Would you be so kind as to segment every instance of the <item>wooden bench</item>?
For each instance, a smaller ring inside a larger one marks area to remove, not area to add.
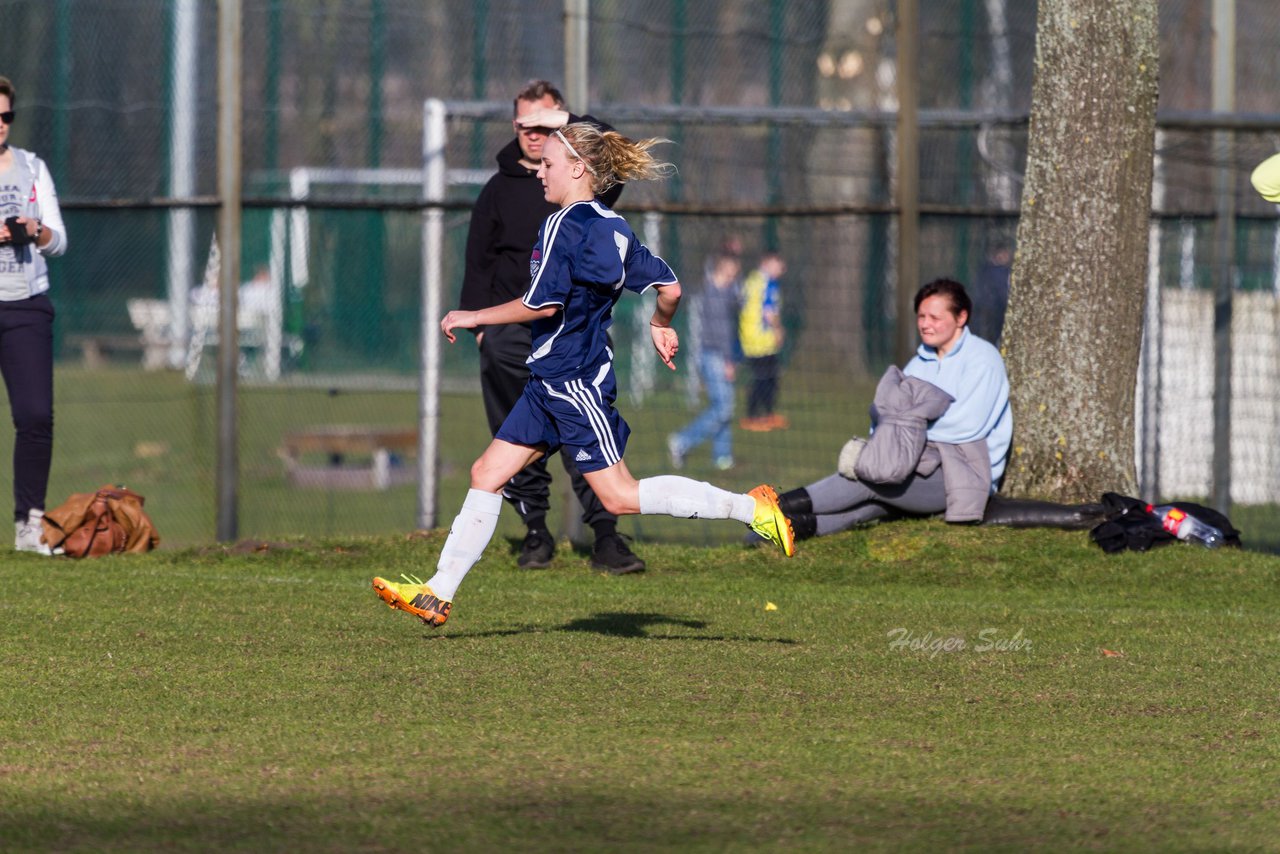
[[[80,350],[85,367],[91,369],[100,369],[108,363],[109,354],[125,353],[142,354],[147,346],[139,335],[124,333],[122,334],[77,334],[67,336],[65,343]]]
[[[327,425],[288,433],[283,437],[280,455],[284,462],[288,480],[293,486],[329,489],[372,489],[385,490],[391,486],[416,481],[416,471],[412,466],[393,466],[393,458],[416,456],[418,445],[418,433],[415,429],[392,428],[355,425]],[[323,456],[323,462],[304,460],[308,457]]]

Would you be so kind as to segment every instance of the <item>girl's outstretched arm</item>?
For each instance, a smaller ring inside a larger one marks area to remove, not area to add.
[[[474,311],[460,310],[452,310],[441,320],[441,329],[448,341],[453,344],[456,340],[453,329],[470,329],[475,327],[516,323],[526,323],[538,318],[549,317],[561,310],[559,306],[550,306],[540,309],[532,309],[523,304],[522,299],[518,298],[506,303]]]

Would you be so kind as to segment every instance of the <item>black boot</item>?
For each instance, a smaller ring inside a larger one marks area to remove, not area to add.
[[[521,551],[517,561],[518,566],[531,569],[538,568],[546,568],[551,564],[555,549],[555,543],[549,532],[541,528],[530,528],[522,544]]]
[[[806,512],[786,513],[791,523],[796,541],[806,540],[816,536],[816,515]]]
[[[778,499],[779,506],[785,515],[794,520],[795,514],[813,514],[812,501],[806,489],[802,487],[781,494]]]
[[[594,569],[602,570],[612,575],[619,575],[644,571],[646,567],[645,562],[632,552],[623,536],[615,532],[601,537],[596,540],[593,547],[591,563]]]

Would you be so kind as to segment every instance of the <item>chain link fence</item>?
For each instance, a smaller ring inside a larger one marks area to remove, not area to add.
[[[563,0],[315,0],[293,3],[244,2],[244,222],[241,279],[240,528],[250,537],[400,531],[413,528],[421,279],[423,103],[430,97],[451,103],[443,269],[451,302],[459,289],[470,204],[510,134],[510,96],[531,77],[563,82],[566,49]],[[709,453],[689,458],[690,474],[742,489],[765,479],[790,488],[830,472],[842,441],[867,427],[866,407],[874,381],[894,356],[896,228],[894,218],[895,4],[886,0],[695,2],[688,0],[594,0],[589,5],[589,104],[578,104],[632,136],[663,136],[680,175],[661,184],[628,187],[618,207],[696,293],[709,255],[731,238],[740,242],[748,269],[762,250],[778,249],[789,261],[783,296],[788,332],[780,407],[791,429],[765,433],[736,430],[733,471],[715,472]],[[13,142],[45,157],[56,179],[71,239],[70,252],[50,264],[57,319],[57,441],[50,501],[111,481],[141,490],[168,544],[213,540],[215,407],[208,276],[215,226],[216,4],[210,0],[49,0],[36,4],[0,2],[7,73],[18,88]],[[1272,351],[1280,265],[1275,211],[1247,187],[1251,166],[1280,148],[1280,120],[1222,137],[1190,120],[1161,130],[1153,224],[1153,294],[1139,459],[1145,484],[1166,496],[1205,496],[1210,489],[1212,362],[1213,177],[1219,167],[1233,172],[1237,309],[1234,490],[1259,530],[1276,527],[1276,383],[1280,367]],[[974,329],[995,340],[1014,244],[1034,61],[1035,3],[1006,0],[921,0],[921,278],[949,275],[969,283],[978,301]],[[621,302],[613,330],[624,414],[636,430],[627,456],[640,474],[666,470],[665,435],[693,416],[699,394],[690,358],[672,375],[648,354],[643,298]],[[1211,0],[1161,0],[1162,115],[1193,113],[1210,108]],[[488,440],[478,393],[476,349],[466,339],[445,350],[440,506],[450,515],[465,489],[468,466]],[[1279,22],[1269,0],[1237,0],[1236,110],[1273,114]],[[726,540],[738,529],[631,519],[622,528],[639,537]]]

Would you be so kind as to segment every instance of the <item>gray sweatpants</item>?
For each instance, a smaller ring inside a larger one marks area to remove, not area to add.
[[[833,474],[806,487],[817,523],[816,536],[824,536],[846,530],[856,525],[882,517],[894,510],[913,515],[929,515],[942,512],[947,507],[942,467],[926,477],[913,475],[900,484],[874,484],[850,480],[837,473]]]

